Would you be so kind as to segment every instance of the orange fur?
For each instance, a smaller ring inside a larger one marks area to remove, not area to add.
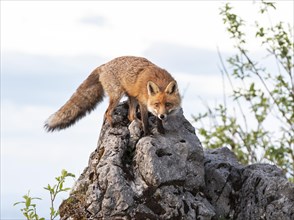
[[[52,131],[56,129],[63,129],[73,124],[87,113],[94,109],[98,103],[102,101],[105,92],[109,97],[109,104],[105,116],[107,121],[112,125],[112,112],[119,102],[123,95],[128,95],[130,107],[129,109],[129,118],[131,121],[136,119],[136,107],[139,103],[144,132],[146,136],[149,132],[148,127],[148,110],[162,120],[165,119],[167,115],[180,107],[180,101],[181,101],[176,82],[170,74],[165,70],[160,68],[146,59],[139,57],[126,56],[117,58],[96,68],[82,84],[78,88],[66,104],[48,119],[45,125],[48,131]],[[160,108],[154,106],[155,102],[160,102]],[[172,103],[172,105],[167,106],[166,103]],[[160,118],[163,114],[164,118]],[[150,89],[155,91],[150,91]]]

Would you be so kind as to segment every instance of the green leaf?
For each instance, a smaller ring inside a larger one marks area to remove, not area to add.
[[[59,186],[59,190],[62,190],[63,186],[63,182],[61,182]]]
[[[12,205],[15,206],[19,204],[24,204],[26,202],[21,201],[23,202],[17,202]]]
[[[26,207],[29,207],[31,204],[31,198],[29,197],[27,197],[25,203]]]

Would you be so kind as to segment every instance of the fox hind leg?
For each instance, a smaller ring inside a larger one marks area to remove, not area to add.
[[[105,119],[106,119],[112,128],[113,125],[113,118],[112,113],[113,115],[113,110],[115,109],[119,102],[121,98],[121,96],[117,97],[110,97],[109,100],[109,105],[105,113]]]

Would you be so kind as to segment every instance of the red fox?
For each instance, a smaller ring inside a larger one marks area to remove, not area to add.
[[[109,97],[109,105],[105,113],[105,118],[112,127],[112,112],[124,95],[128,96],[129,108],[128,117],[131,122],[136,119],[136,107],[139,104],[144,134],[145,136],[150,134],[148,127],[148,111],[157,117],[159,124],[158,130],[163,129],[161,122],[167,119],[168,115],[175,113],[181,108],[181,98],[178,89],[177,83],[171,75],[165,70],[160,68],[146,59],[141,57],[123,56],[114,59],[96,68],[80,86],[67,102],[55,113],[49,117],[45,124],[46,131],[51,131],[63,129],[70,126],[95,108],[97,104],[103,100],[105,91]]]

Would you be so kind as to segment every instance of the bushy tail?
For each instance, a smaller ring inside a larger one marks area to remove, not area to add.
[[[47,119],[44,126],[47,131],[51,131],[64,129],[72,125],[77,121],[93,110],[94,110],[98,103],[102,101],[104,96],[104,91],[102,86],[99,80],[99,75],[101,68],[99,67],[93,71],[84,82],[80,85],[76,91],[66,103],[55,113]]]

